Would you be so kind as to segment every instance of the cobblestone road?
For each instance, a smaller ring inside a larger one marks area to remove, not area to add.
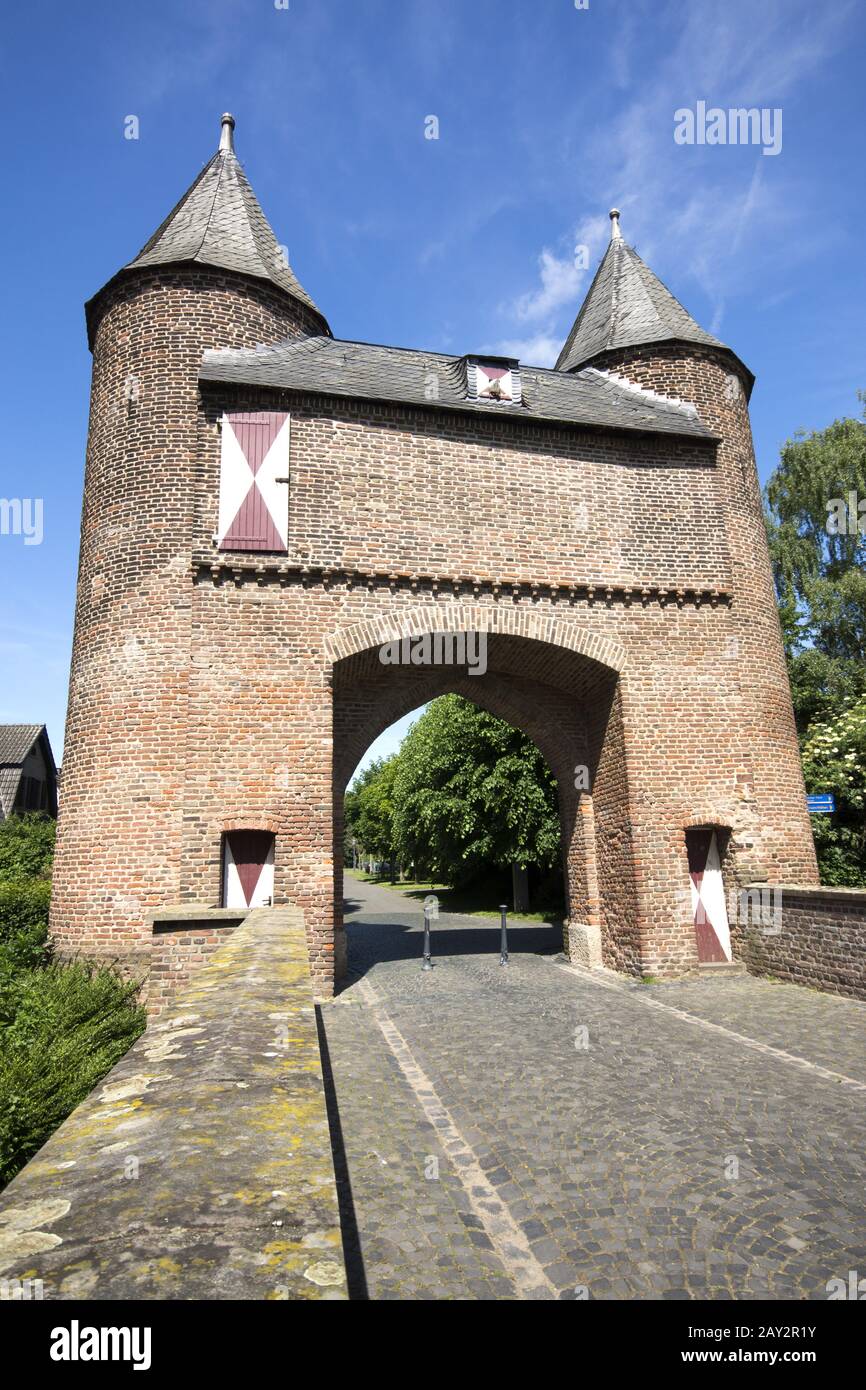
[[[323,1044],[333,1077],[332,1125],[338,1127],[338,1168],[353,1295],[378,1299],[655,1298],[826,1299],[828,1279],[866,1273],[866,1045],[866,1004],[748,977],[647,986],[572,971],[552,963],[557,934],[541,926],[511,931],[511,963],[500,969],[496,928],[467,918],[444,918],[434,935],[434,971],[421,972],[421,918],[415,902],[347,878],[351,984],[322,1010]]]

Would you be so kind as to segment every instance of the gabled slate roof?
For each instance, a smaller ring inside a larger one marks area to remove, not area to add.
[[[556,364],[556,370],[567,372],[583,367],[605,351],[664,341],[676,341],[716,347],[735,355],[724,343],[700,327],[683,306],[619,234],[618,213],[614,209],[612,238]]]
[[[22,764],[44,726],[36,724],[17,725],[16,724],[0,725],[0,766]]]
[[[11,814],[17,795],[22,773],[22,767],[29,753],[39,738],[44,735],[43,749],[48,767],[49,775],[57,775],[45,726],[39,724],[11,725],[0,725],[0,820]]]
[[[592,368],[573,375],[531,366],[520,366],[522,401],[518,404],[471,399],[467,394],[466,358],[341,340],[319,336],[250,349],[205,351],[199,375],[200,381],[289,389],[375,401],[385,401],[516,419],[522,422],[547,421],[690,436],[709,440],[716,437],[700,420],[694,407],[658,396]]]
[[[325,318],[294,275],[285,254],[269,224],[234,151],[232,134],[235,119],[227,114],[223,116],[220,147],[136,257],[122,268],[119,274],[146,267],[173,263],[194,262],[238,272],[271,282],[320,315],[324,330],[329,331]],[[86,305],[89,312],[93,299]]]

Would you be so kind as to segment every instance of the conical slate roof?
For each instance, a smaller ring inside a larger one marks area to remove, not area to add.
[[[228,114],[222,116],[222,131],[219,149],[136,257],[118,273],[169,263],[197,262],[268,280],[315,312],[329,332],[324,316],[293,274],[284,251],[266,219],[233,148],[234,118]]]
[[[609,350],[665,341],[677,341],[712,346],[731,352],[725,344],[701,328],[686,310],[620,235],[617,210],[613,210],[611,240],[570,333],[556,363],[556,370],[573,371],[586,365],[600,354]]]

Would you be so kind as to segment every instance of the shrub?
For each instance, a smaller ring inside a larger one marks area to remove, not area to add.
[[[48,913],[51,891],[50,874],[54,842],[54,821],[47,817],[29,814],[0,821],[0,1187],[4,1186],[123,1055],[143,1030],[146,1016],[136,1000],[137,986],[122,981],[113,971],[80,963],[62,966],[51,963],[48,942]]]
[[[21,930],[47,925],[51,891],[51,881],[41,878],[0,879],[0,943]]]
[[[0,999],[0,1185],[7,1183],[130,1047],[144,1029],[145,1013],[136,1001],[137,985],[122,981],[112,970],[75,963],[9,972]]]
[[[49,957],[48,938],[48,911],[51,888],[50,881],[43,879],[0,880],[0,1027],[10,1019],[15,997],[15,980],[20,973],[48,963]]]
[[[832,886],[866,887],[866,695],[854,700],[846,700],[840,710],[825,720],[811,724],[802,751],[805,782],[808,792],[833,792],[836,798],[836,812],[831,815],[816,815],[811,818],[822,882]]]
[[[0,879],[17,879],[50,876],[55,840],[55,820],[40,813],[11,816],[0,822]]]
[[[9,1015],[5,1001],[14,977],[24,971],[31,970],[48,963],[49,951],[47,940],[47,925],[43,924],[22,928],[0,938],[0,1028]]]
[[[18,880],[0,880],[0,1027],[11,1017],[10,1010],[13,1006],[15,979],[20,972],[33,969],[48,962],[48,911],[51,888],[50,881],[43,879],[22,879]]]

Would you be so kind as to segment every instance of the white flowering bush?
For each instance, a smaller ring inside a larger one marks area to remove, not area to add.
[[[811,793],[833,793],[836,798],[836,812],[832,815],[813,815],[812,822],[822,881],[833,886],[866,886],[866,696],[845,701],[840,712],[832,717],[810,725],[803,747],[803,768],[807,791]]]

